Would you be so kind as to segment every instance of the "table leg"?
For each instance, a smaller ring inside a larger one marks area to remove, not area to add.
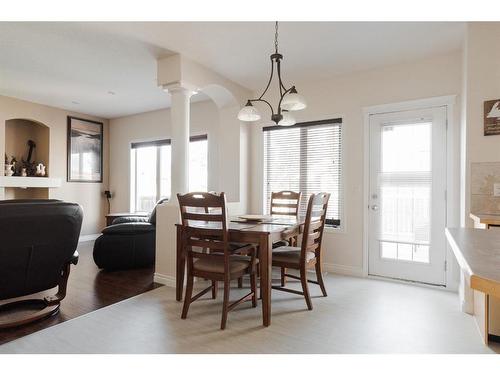
[[[272,271],[272,242],[271,242],[268,234],[260,236],[259,246],[260,278],[260,283],[262,303],[263,323],[264,326],[269,326],[271,323],[271,293]]]
[[[184,280],[185,266],[185,255],[183,250],[182,239],[182,230],[181,226],[177,226],[176,241],[176,300],[181,302],[182,298]]]

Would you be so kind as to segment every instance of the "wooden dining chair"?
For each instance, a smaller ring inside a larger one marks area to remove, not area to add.
[[[301,192],[286,191],[282,191],[278,192],[271,192],[270,213],[272,215],[278,215],[293,216],[297,217],[299,212]]]
[[[257,264],[256,249],[253,245],[248,245],[247,255],[234,255],[229,242],[228,222],[226,206],[226,198],[224,193],[218,195],[205,192],[182,194],[177,195],[180,207],[182,224],[182,245],[186,254],[187,266],[187,286],[181,318],[186,319],[190,304],[211,290],[213,300],[217,294],[217,282],[221,280],[224,284],[224,292],[221,328],[225,330],[228,312],[241,303],[247,301],[251,301],[253,307],[257,307],[257,299],[256,290],[257,286],[256,273]],[[251,291],[247,294],[233,303],[229,303],[230,281],[241,277],[246,274],[250,274],[250,283]],[[193,290],[194,276],[212,281],[212,285],[206,288],[193,297]],[[200,214],[200,208],[205,209]],[[208,248],[208,252],[201,251]]]
[[[280,215],[298,217],[302,192],[287,191],[271,192],[270,215]],[[282,246],[297,246],[297,236],[295,231],[290,232],[284,231],[281,240],[273,244],[273,249]],[[286,286],[286,268],[281,268],[281,286]]]
[[[308,288],[308,282],[320,285],[323,296],[327,296],[326,290],[322,276],[321,263],[321,247],[327,209],[330,194],[326,193],[319,193],[310,195],[308,204],[301,245],[300,247],[288,246],[282,246],[274,249],[272,255],[272,265],[284,269],[294,269],[299,270],[300,276],[284,273],[284,276],[291,278],[300,280],[302,285],[302,292],[280,286],[273,286],[272,288],[278,290],[303,295],[306,301],[308,309],[312,311],[312,304]],[[307,269],[315,267],[317,280],[311,280],[307,279]]]
[[[287,191],[271,192],[270,215],[278,215],[298,217],[300,205],[301,192],[297,192],[286,190]],[[289,231],[291,232],[284,231],[280,240],[273,244],[273,249],[282,246],[296,246],[297,242],[297,236],[296,231]],[[286,280],[286,269],[282,268],[281,271],[281,282],[282,286],[285,286]],[[238,281],[238,288],[243,288],[243,280],[241,277]],[[244,255],[244,250],[239,249],[238,252]],[[259,276],[259,268],[257,272]]]

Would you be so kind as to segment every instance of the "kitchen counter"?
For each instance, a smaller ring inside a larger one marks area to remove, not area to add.
[[[456,258],[462,270],[461,287],[465,289],[461,292],[463,299],[470,299],[466,303],[472,307],[468,312],[474,315],[480,332],[486,344],[493,336],[497,340],[500,327],[500,231],[465,228],[446,228],[446,236]]]
[[[492,214],[470,213],[470,218],[474,220],[474,227],[477,228],[488,229],[491,227],[500,227],[500,214],[496,215]]]

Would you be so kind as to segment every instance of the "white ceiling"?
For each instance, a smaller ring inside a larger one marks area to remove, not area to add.
[[[244,86],[259,91],[266,83],[269,72],[269,55],[273,52],[274,23],[268,22],[238,23],[210,22],[44,23],[12,23],[0,22],[0,94],[107,118],[111,118],[168,107],[170,97],[156,86],[156,58],[181,53]],[[280,52],[284,55],[283,76],[285,82],[323,79],[329,76],[401,63],[447,53],[460,48],[465,26],[461,23],[408,22],[404,23],[332,22],[282,22],[280,26],[279,42]],[[193,100],[204,100],[203,95]]]

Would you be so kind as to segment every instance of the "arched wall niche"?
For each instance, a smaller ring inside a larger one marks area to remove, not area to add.
[[[5,153],[10,161],[14,156],[20,163],[21,159],[27,160],[29,147],[27,142],[30,140],[34,141],[36,145],[32,154],[32,161],[43,163],[47,168],[47,173],[49,168],[49,160],[50,129],[46,124],[30,119],[16,118],[5,121]]]
[[[31,140],[35,142],[36,146],[33,150],[31,160],[32,162],[43,163],[46,167],[46,175],[50,176],[50,162],[49,158],[50,138],[50,127],[42,122],[27,118],[13,118],[5,121],[5,156],[10,164],[10,162],[14,156],[20,166],[21,160],[27,160],[29,148],[28,141]],[[4,199],[48,198],[49,192],[47,188],[32,188],[6,187],[4,193]],[[4,174],[4,170],[2,170],[2,175]]]

